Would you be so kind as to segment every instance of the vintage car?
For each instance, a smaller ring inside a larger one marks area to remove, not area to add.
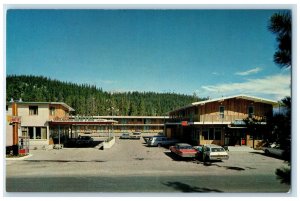
[[[283,157],[284,150],[282,149],[280,149],[280,145],[273,143],[274,144],[269,145],[271,146],[265,147],[262,148],[265,154],[267,155],[271,155],[279,157]]]
[[[150,137],[148,141],[147,139],[147,145],[150,146],[157,146],[159,147],[164,146],[168,146],[173,145],[178,142],[176,139],[171,139],[164,136],[152,136],[154,137]]]
[[[205,161],[222,160],[227,160],[229,159],[229,155],[228,154],[224,148],[218,145],[212,144],[202,145],[201,151],[202,159]]]
[[[134,130],[133,135],[141,135],[141,132],[139,131],[135,131]]]
[[[192,158],[196,157],[197,152],[198,151],[194,149],[191,145],[184,143],[176,143],[175,146],[171,146],[170,149],[171,152],[183,158]]]
[[[132,135],[129,133],[124,133],[118,138],[121,139],[128,139],[139,140],[140,139],[140,135]]]
[[[167,137],[161,132],[157,133],[159,134],[152,136],[154,135],[148,136],[143,136],[142,138],[144,139],[145,143],[149,142],[147,141],[154,137]]]
[[[93,138],[90,136],[79,136],[76,141],[76,144],[80,146],[83,146],[92,145],[93,141]]]
[[[141,136],[141,132],[137,131],[133,132],[130,138],[130,139],[139,140]]]
[[[124,133],[118,138],[121,139],[130,139],[130,134],[128,133]]]

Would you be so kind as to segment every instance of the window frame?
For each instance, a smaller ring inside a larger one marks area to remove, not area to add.
[[[31,105],[27,108],[29,108],[29,115],[32,116],[37,116],[38,114],[38,106],[34,105]]]
[[[219,115],[221,119],[224,119],[225,115],[225,106],[219,106]],[[223,108],[223,111],[221,111],[221,108]]]
[[[55,116],[56,110],[57,109],[53,106],[50,106],[49,109],[49,115],[51,116]]]
[[[26,135],[28,136],[30,140],[48,140],[48,138],[47,127],[41,126],[22,126],[21,128],[22,132],[22,136],[26,136]],[[44,136],[45,138],[42,137]],[[38,131],[39,129],[39,133]],[[39,135],[39,139],[38,137]]]
[[[248,106],[248,112],[247,110],[248,114],[248,117],[252,118],[254,115],[254,107],[255,106],[252,105]],[[252,108],[252,113],[250,113],[250,108]]]

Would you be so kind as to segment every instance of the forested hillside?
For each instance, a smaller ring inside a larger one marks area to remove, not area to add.
[[[23,75],[19,76],[11,75],[6,77],[6,100],[10,101],[12,97],[15,100],[22,98],[23,101],[35,101],[40,102],[44,101],[48,102],[52,101],[65,102],[76,110],[74,114],[81,115],[127,115],[131,116],[138,115],[165,115],[170,111],[174,109],[191,103],[196,101],[205,100],[198,97],[171,93],[139,92],[131,92],[109,93],[93,85],[64,82],[40,76]],[[111,106],[115,109],[112,111]]]

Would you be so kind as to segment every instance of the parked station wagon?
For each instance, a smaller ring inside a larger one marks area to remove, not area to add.
[[[163,146],[167,146],[175,144],[177,142],[179,142],[177,140],[168,138],[164,136],[155,136],[151,137],[148,141],[147,139],[147,145],[150,146],[159,146],[157,147]]]

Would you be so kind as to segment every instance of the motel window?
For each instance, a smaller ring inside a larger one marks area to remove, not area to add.
[[[29,115],[38,115],[38,106],[29,106]]]
[[[47,139],[47,131],[46,127],[22,127],[22,135],[25,136],[28,134],[29,138],[32,139]]]
[[[195,133],[192,133],[192,140],[195,141],[199,141],[199,136],[200,130],[198,129],[193,132]]]
[[[224,118],[224,114],[225,108],[224,106],[220,106],[219,108],[220,118],[224,119],[222,118]]]
[[[254,136],[255,136],[254,139],[255,140],[263,140],[263,134],[259,133],[256,133]],[[253,135],[254,134],[250,134],[249,136],[249,140],[253,140]]]
[[[41,128],[40,127],[36,127],[36,139],[41,139]]]
[[[214,136],[214,140],[221,140],[221,128],[215,128]]]
[[[50,107],[49,110],[50,115],[53,116],[55,115],[55,107]]]
[[[37,130],[38,128],[40,135],[39,136],[40,138],[38,139],[47,139],[47,131],[46,127],[36,127]]]
[[[248,115],[250,118],[253,117],[254,113],[254,107],[253,106],[249,106],[248,109]]]
[[[30,139],[34,139],[34,134],[33,127],[28,127],[28,135]]]
[[[208,139],[210,140],[214,140],[214,128],[209,128],[209,135]]]
[[[208,129],[204,129],[202,132],[202,137],[203,135],[204,140],[209,140],[209,133]]]
[[[207,129],[204,129],[202,132],[202,134],[204,138],[204,140],[221,140],[221,128],[211,128]]]

